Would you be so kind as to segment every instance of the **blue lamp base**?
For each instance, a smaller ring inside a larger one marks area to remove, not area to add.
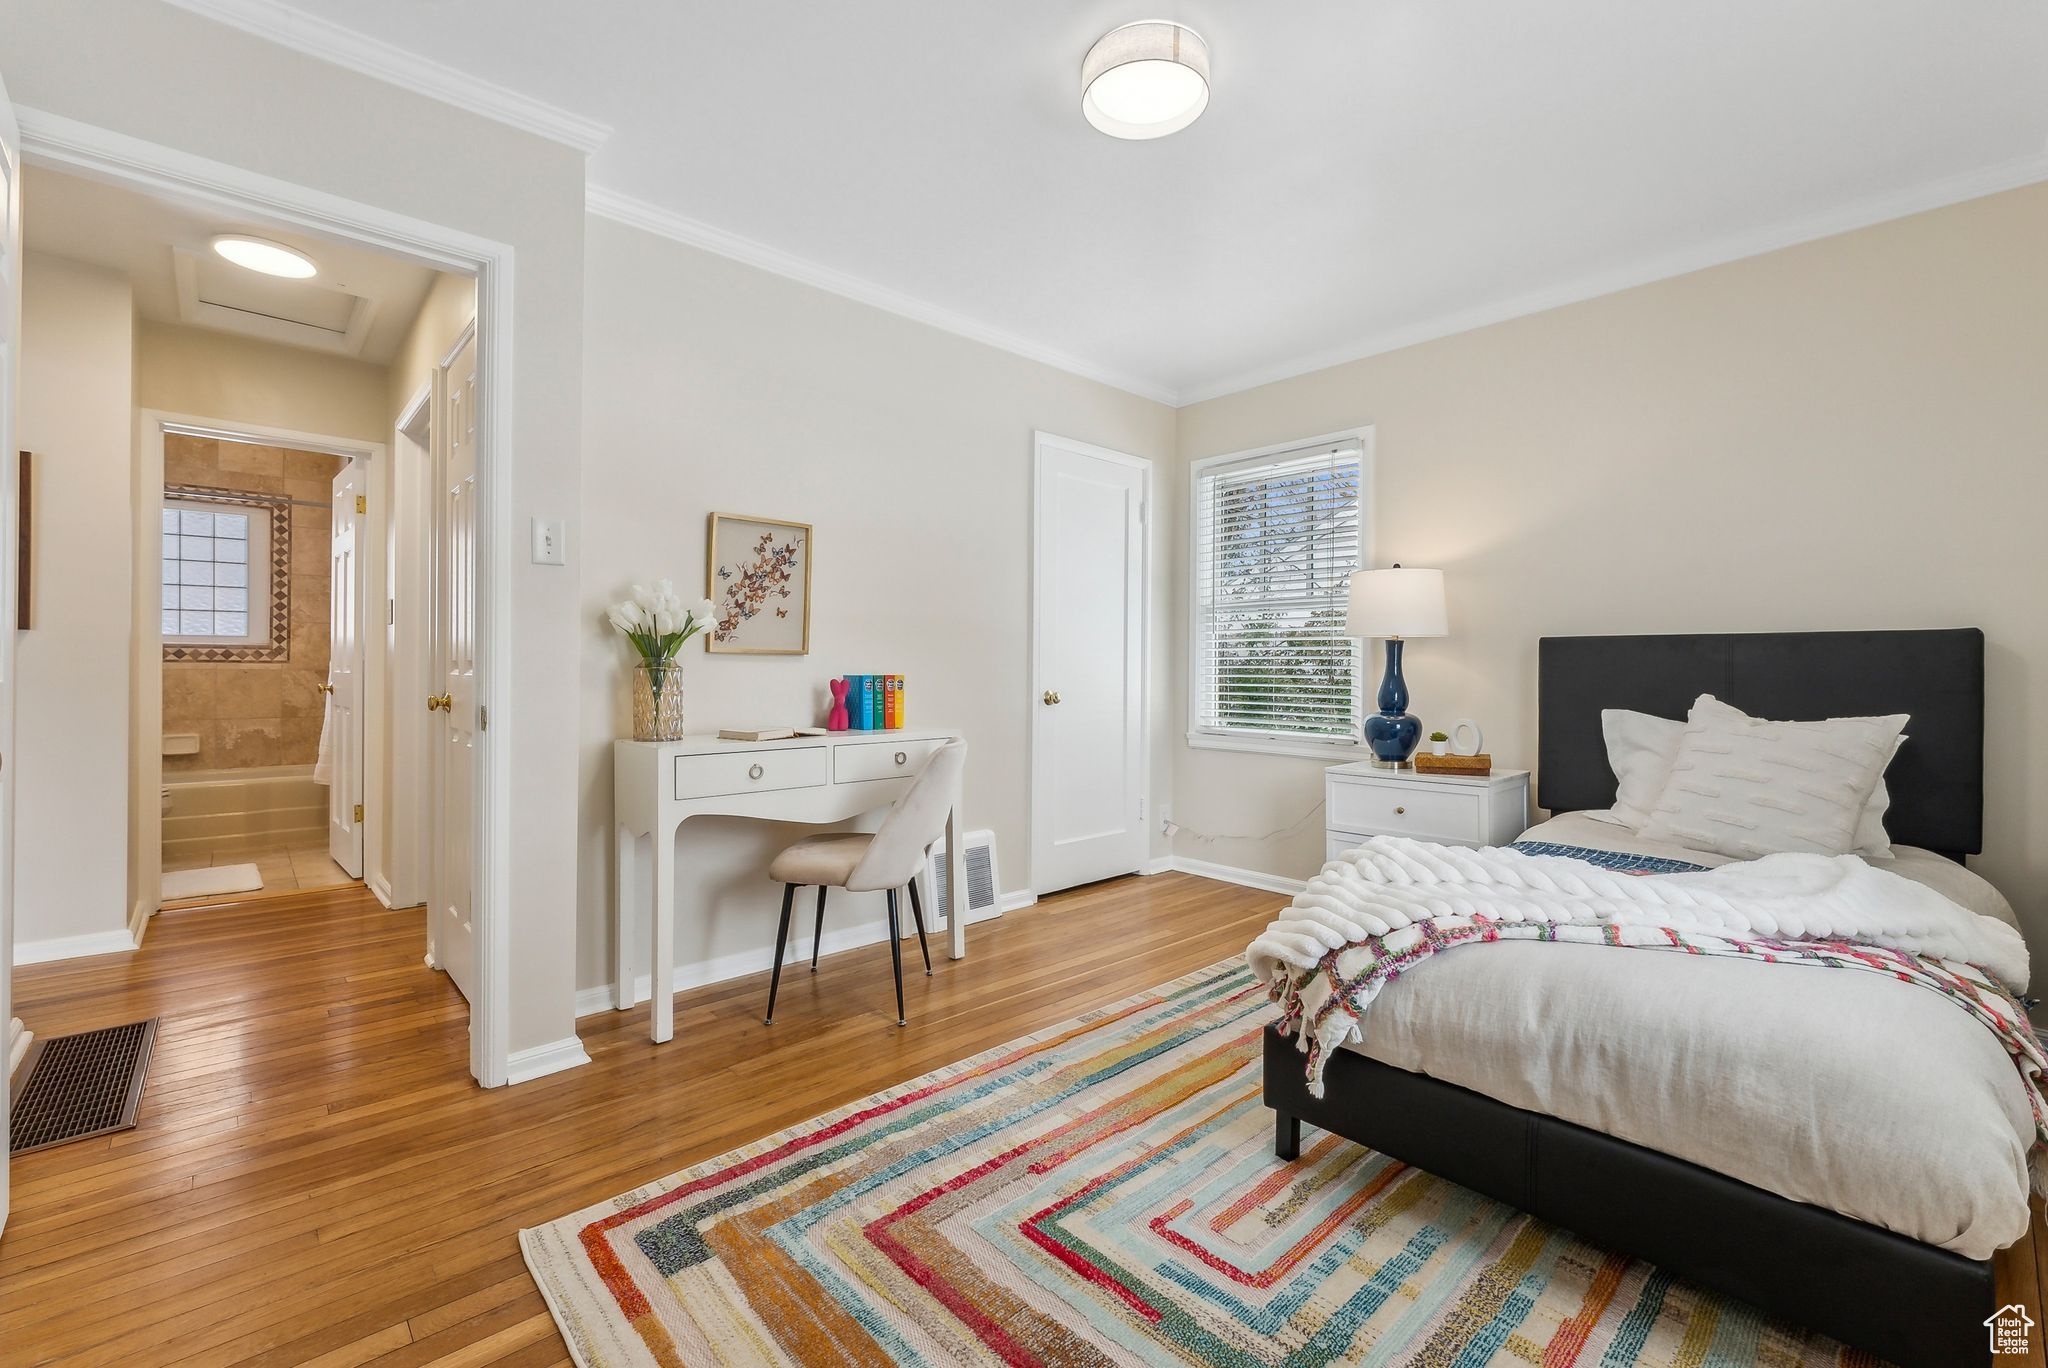
[[[1421,742],[1420,720],[1406,711],[1409,697],[1401,669],[1403,642],[1398,636],[1386,639],[1386,670],[1377,695],[1378,712],[1365,717],[1363,731],[1377,767],[1393,769],[1406,767]]]

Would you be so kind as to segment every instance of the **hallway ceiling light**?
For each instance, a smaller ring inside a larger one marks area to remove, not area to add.
[[[245,269],[273,276],[296,279],[310,278],[318,274],[318,268],[312,259],[294,249],[272,241],[243,235],[219,235],[212,239],[212,249],[222,258]]]
[[[1121,139],[1151,139],[1174,133],[1193,123],[1205,110],[1209,97],[1209,57],[1205,41],[1191,29],[1168,21],[1141,21],[1111,30],[1090,49],[1082,65],[1083,113],[1094,128]]]

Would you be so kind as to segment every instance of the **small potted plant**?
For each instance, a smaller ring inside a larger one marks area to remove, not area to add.
[[[664,578],[652,586],[634,585],[631,597],[609,607],[606,619],[631,643],[640,658],[633,679],[634,740],[667,741],[680,739],[683,734],[683,671],[676,657],[684,643],[710,625],[715,609],[709,598],[687,608],[675,593],[672,582]]]
[[[1433,756],[1444,757],[1447,753],[1450,738],[1448,734],[1440,730],[1432,732],[1428,738]]]

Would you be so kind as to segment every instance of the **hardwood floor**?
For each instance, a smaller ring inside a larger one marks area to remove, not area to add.
[[[886,946],[855,950],[786,972],[773,1029],[762,1026],[766,974],[682,994],[675,1041],[656,1047],[646,1038],[646,1007],[578,1022],[592,1065],[510,1089],[480,1091],[467,1076],[466,1010],[445,977],[423,967],[423,912],[389,912],[358,887],[159,914],[141,952],[17,969],[15,1009],[39,1035],[161,1015],[163,1024],[137,1129],[20,1157],[13,1166],[13,1210],[0,1245],[0,1364],[247,1365],[550,1365],[570,1362],[518,1253],[515,1233],[903,1080],[1242,951],[1282,898],[1178,874],[1075,889],[971,930],[968,960],[937,958],[932,979],[906,968],[910,1028],[897,1028]]]
[[[511,1089],[482,1092],[466,1076],[466,1011],[446,979],[422,966],[422,912],[388,912],[359,886],[159,915],[141,952],[16,970],[16,1010],[41,1034],[162,1015],[163,1029],[137,1129],[20,1157],[13,1166],[14,1209],[0,1246],[0,1364],[231,1365],[556,1365],[570,1362],[516,1249],[515,1233],[931,1069],[1240,952],[1281,901],[1278,897],[1179,874],[1074,889],[970,932],[971,958],[906,977],[911,1027],[896,1028],[886,947],[868,946],[786,974],[774,1029],[761,1026],[765,974],[680,996],[676,1041],[657,1048],[646,1039],[646,1007],[578,1022],[593,1065]],[[2038,1209],[2032,1234],[2000,1259],[2001,1290],[2043,1325],[2048,1241]]]

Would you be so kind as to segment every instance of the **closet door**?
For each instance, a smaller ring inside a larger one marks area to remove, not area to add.
[[[9,1076],[24,1029],[11,1011],[11,978],[13,947],[12,889],[14,810],[14,662],[19,564],[19,466],[15,438],[16,427],[21,244],[19,130],[4,84],[0,84],[0,1229],[4,1229],[8,1209],[7,1146],[11,1096]]]
[[[364,571],[359,552],[365,541],[367,481],[361,463],[353,461],[332,479],[330,569],[330,660],[325,738],[329,762],[329,830],[331,859],[353,877],[363,878],[363,725],[361,691],[363,676],[362,592]]]

